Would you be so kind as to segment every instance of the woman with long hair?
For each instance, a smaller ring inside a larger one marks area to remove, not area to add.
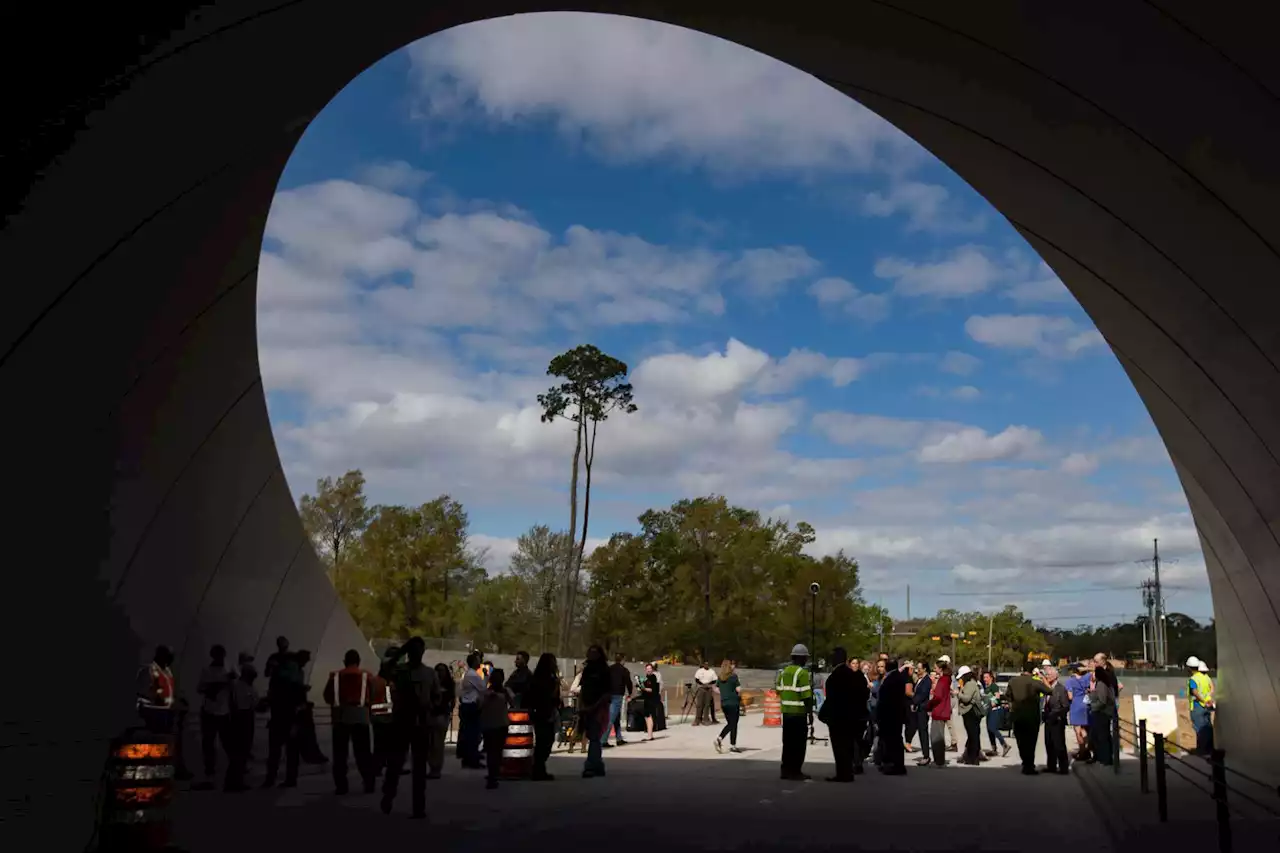
[[[966,738],[964,754],[958,763],[975,766],[980,763],[981,738],[980,725],[982,714],[981,691],[977,683],[976,674],[967,666],[961,666],[958,673],[959,690],[957,696],[957,710],[963,722]]]
[[[1000,695],[999,686],[996,681],[994,672],[988,670],[983,673],[983,689],[989,709],[986,714],[986,726],[991,748],[987,755],[995,757],[998,749],[1002,757],[1007,756],[1011,748],[1004,737],[999,726],[1004,703]]]
[[[723,751],[723,740],[727,735],[730,740],[730,752],[740,752],[736,745],[740,712],[740,703],[741,683],[733,661],[723,660],[718,676],[718,685],[725,721],[725,725],[713,744],[718,753]]]
[[[650,741],[654,740],[654,722],[655,712],[661,701],[659,684],[655,673],[649,672],[645,677],[641,687],[641,694],[644,705],[644,716],[646,731],[646,740]]]
[[[1095,668],[1093,674],[1093,682],[1089,698],[1088,731],[1090,759],[1087,763],[1097,761],[1107,766],[1112,765],[1114,759],[1112,741],[1112,724],[1117,710],[1117,680],[1112,670],[1107,666],[1099,664]]]
[[[427,779],[440,779],[444,760],[444,749],[447,731],[451,725],[456,701],[456,686],[449,666],[439,662],[434,668],[440,691],[440,702],[430,710],[430,722],[428,750],[427,749],[429,770]]]
[[[606,775],[602,754],[602,739],[609,724],[609,710],[612,697],[612,686],[605,652],[599,644],[593,644],[588,648],[586,663],[581,674],[579,701],[579,718],[587,739],[587,757],[584,764],[583,779]]]
[[[548,652],[541,655],[535,667],[525,694],[525,700],[528,706],[535,736],[532,777],[533,781],[550,781],[554,778],[546,769],[546,764],[556,737],[561,707],[560,680],[556,657]]]

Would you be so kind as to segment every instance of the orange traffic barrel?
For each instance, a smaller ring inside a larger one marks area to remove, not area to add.
[[[775,690],[769,690],[765,692],[763,705],[764,713],[763,721],[762,725],[766,727],[781,727],[782,723],[782,715],[780,698]]]
[[[100,825],[100,851],[142,851],[167,849],[170,843],[171,827],[170,806],[173,794],[176,768],[176,746],[174,737],[140,730],[132,730],[112,741],[105,782],[106,786]]]
[[[531,776],[533,763],[534,735],[529,713],[525,710],[510,710],[508,714],[508,726],[503,748],[500,776],[504,779],[525,779]]]

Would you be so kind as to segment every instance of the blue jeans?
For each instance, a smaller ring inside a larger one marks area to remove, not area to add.
[[[1001,747],[1007,746],[1006,741],[999,729],[999,714],[998,709],[990,711],[986,716],[986,724],[988,736],[993,750],[997,747],[997,741]]]
[[[1213,752],[1214,742],[1211,711],[1201,706],[1191,708],[1190,715],[1191,720],[1196,736],[1196,753],[1207,756]]]
[[[625,729],[625,724],[622,718],[622,712],[625,700],[625,696],[621,695],[615,695],[611,697],[610,708],[610,726],[616,729],[616,741],[619,743],[624,743],[626,739],[622,736]],[[603,744],[607,744],[609,739],[609,731],[607,728],[601,739]]]
[[[584,766],[584,772],[590,772],[596,775],[604,775],[605,769],[602,753],[602,739],[607,732],[600,731],[599,717],[594,713],[589,715],[585,723],[585,733],[588,741],[587,756]]]

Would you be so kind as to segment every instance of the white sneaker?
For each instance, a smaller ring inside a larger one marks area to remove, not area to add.
[[[722,742],[721,738],[716,738],[714,742],[714,746],[717,752],[723,754]]]

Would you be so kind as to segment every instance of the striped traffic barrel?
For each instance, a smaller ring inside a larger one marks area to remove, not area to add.
[[[762,725],[765,727],[781,727],[782,723],[782,715],[780,698],[776,690],[769,690],[765,692],[763,705],[764,711],[764,715]]]
[[[176,766],[176,746],[174,737],[142,730],[131,730],[112,741],[106,776],[106,789],[101,818],[99,850],[105,853],[112,851],[142,851],[167,849],[170,841],[171,827],[170,803],[173,795]]]
[[[529,713],[525,710],[509,710],[507,731],[503,747],[501,770],[500,774],[503,779],[525,779],[531,776],[533,764],[534,735]]]

